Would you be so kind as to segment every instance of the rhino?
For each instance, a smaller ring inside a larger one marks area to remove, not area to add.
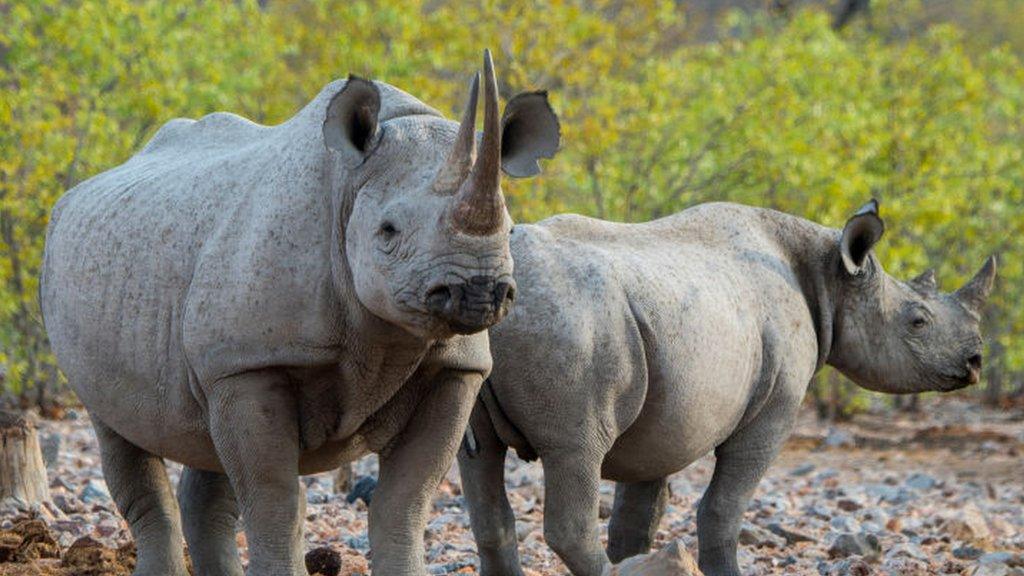
[[[508,242],[511,224],[500,185],[500,168],[512,176],[531,176],[558,147],[558,122],[542,91],[512,97],[499,120],[497,86],[490,53],[485,53],[483,81],[475,74],[462,120],[458,124],[394,86],[355,77],[332,82],[292,118],[277,126],[262,126],[227,112],[170,121],[130,160],[71,189],[55,205],[48,228],[40,294],[46,329],[61,369],[90,414],[100,444],[104,476],[118,508],[129,523],[138,548],[136,575],[186,575],[181,538],[186,540],[197,575],[242,575],[235,539],[235,520],[241,515],[249,544],[248,575],[304,575],[301,532],[304,515],[298,475],[329,470],[371,451],[380,454],[380,482],[368,516],[375,574],[423,575],[423,533],[430,494],[453,462],[478,389],[491,367],[486,329],[505,317],[516,293]],[[162,459],[185,464],[175,502]],[[478,139],[475,122],[481,82],[485,125]]]
[[[511,245],[520,297],[510,317],[490,330],[494,368],[476,403],[458,460],[483,576],[521,575],[513,514],[504,491],[503,462],[509,446],[526,459],[541,458],[545,480],[544,538],[575,576],[600,576],[611,563],[648,551],[667,501],[666,477],[714,450],[716,469],[697,511],[700,569],[709,576],[740,575],[736,554],[741,519],[753,491],[787,437],[812,377],[827,363],[866,389],[895,394],[955,390],[978,381],[983,359],[978,317],[995,278],[995,260],[990,258],[972,280],[952,294],[940,294],[932,271],[905,283],[887,275],[872,250],[885,231],[874,200],[857,211],[840,231],[772,210],[725,203],[704,204],[646,224],[620,224],[567,214],[514,228]],[[599,484],[602,478],[617,482],[606,551],[601,547],[598,528]]]

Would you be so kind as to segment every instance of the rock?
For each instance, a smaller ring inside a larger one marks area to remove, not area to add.
[[[991,534],[987,521],[979,509],[973,505],[969,505],[954,514],[947,517],[940,525],[940,530],[948,535],[952,539],[968,543],[984,543],[991,539]]]
[[[973,576],[1015,576],[1021,572],[1003,563],[989,563],[987,564],[979,564],[975,567],[974,571],[970,573]]]
[[[468,561],[456,561],[454,562],[430,564],[427,568],[428,574],[435,575],[446,575],[460,572],[464,568],[475,568],[475,563]]]
[[[1024,557],[1015,555],[1009,552],[1002,551],[1000,552],[990,552],[982,555],[978,558],[979,564],[1000,563],[1005,563],[1011,566],[1017,566],[1024,567]]]
[[[933,477],[927,474],[918,472],[909,476],[905,482],[907,486],[916,490],[923,491],[931,490],[933,488],[937,485],[937,480]]]
[[[110,501],[110,495],[104,483],[93,479],[88,482],[79,495],[79,499],[85,504],[100,503],[105,503]]]
[[[861,509],[862,508],[861,504],[851,499],[839,499],[836,503],[837,507],[841,510],[848,512],[853,512]]]
[[[904,557],[905,558],[912,558],[918,560],[928,560],[929,556],[919,547],[912,543],[901,543],[894,546],[886,552],[886,558],[888,559]]]
[[[851,556],[862,556],[866,558],[870,558],[877,557],[881,551],[881,547],[877,536],[871,534],[859,533],[855,534],[849,533],[842,533],[837,536],[828,550],[829,558],[845,558]]]
[[[739,543],[748,546],[754,546],[758,548],[782,548],[788,543],[785,538],[770,531],[755,525],[748,522],[744,522],[739,533]]]
[[[365,504],[369,505],[372,499],[373,493],[377,484],[377,480],[371,476],[365,476],[357,481],[346,497],[346,501],[351,504],[361,499]]]
[[[965,560],[976,560],[986,553],[981,549],[972,545],[967,544],[953,549],[952,553],[955,558]]]
[[[818,568],[819,573],[823,576],[870,576],[874,574],[872,567],[863,560],[858,558],[849,558],[830,564],[823,562],[819,563]]]
[[[60,453],[63,447],[63,436],[56,433],[40,433],[40,447],[42,452],[44,463],[47,469],[51,469],[57,461]]]
[[[652,553],[629,558],[605,572],[604,576],[702,576],[696,562],[679,540],[674,540],[660,550]]]
[[[798,477],[805,476],[813,472],[817,467],[813,464],[808,463],[799,466],[793,469],[790,473],[791,476]]]
[[[305,566],[310,575],[329,576],[338,576],[342,567],[342,559],[340,554],[332,548],[326,547],[320,547],[312,550],[305,555]]]
[[[847,532],[852,533],[859,532],[861,529],[860,525],[854,518],[847,516],[834,516],[829,523],[832,528],[840,532]]]
[[[84,512],[85,508],[82,502],[72,494],[64,493],[57,493],[52,496],[52,500],[54,504],[59,509],[66,514],[72,514]]]
[[[845,447],[852,447],[856,446],[856,440],[852,434],[844,430],[832,427],[823,441],[824,446],[832,448]]]
[[[796,532],[783,528],[779,523],[772,523],[767,526],[767,528],[770,532],[785,539],[788,544],[793,544],[801,542],[816,542],[815,538]]]
[[[350,536],[345,539],[345,544],[350,548],[354,550],[365,552],[369,550],[370,546],[367,533],[356,536]]]

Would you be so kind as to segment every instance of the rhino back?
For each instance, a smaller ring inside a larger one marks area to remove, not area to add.
[[[767,365],[764,351],[776,345],[771,315],[799,315],[802,304],[798,283],[770,227],[763,224],[761,212],[741,206],[720,204],[703,206],[647,224],[617,224],[576,216],[560,216],[526,228],[535,240],[512,240],[520,296],[513,313],[491,332],[495,367],[492,379],[504,409],[541,454],[567,432],[596,428],[613,437],[616,444],[605,459],[605,475],[623,480],[650,479],[682,467],[723,441],[740,423],[757,394],[756,385]],[[549,319],[564,310],[566,301],[575,309],[562,320]],[[568,426],[538,425],[541,418]],[[593,427],[578,424],[593,419]]]

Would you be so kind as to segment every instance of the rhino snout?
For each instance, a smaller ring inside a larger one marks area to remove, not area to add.
[[[491,276],[474,276],[467,281],[436,285],[429,290],[426,297],[427,308],[429,312],[446,323],[454,332],[461,334],[470,334],[487,328],[495,324],[506,316],[515,297],[515,283],[510,279],[499,280]]]

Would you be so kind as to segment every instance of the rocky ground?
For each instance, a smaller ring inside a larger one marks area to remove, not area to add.
[[[988,410],[952,397],[926,399],[919,414],[905,415],[879,411],[833,428],[816,422],[810,413],[805,414],[781,456],[761,484],[751,504],[741,536],[740,562],[746,574],[907,574],[1024,575],[1024,409]],[[103,482],[95,438],[86,418],[72,418],[40,425],[49,468],[53,505],[37,512],[37,523],[21,523],[14,511],[0,511],[0,576],[31,574],[128,574],[133,552],[127,527],[116,513]],[[306,477],[308,505],[306,536],[308,549],[329,546],[341,553],[341,574],[368,573],[366,502],[334,493],[331,474]],[[521,557],[528,576],[566,574],[565,568],[544,543],[542,527],[544,497],[541,465],[512,458],[507,463],[507,482],[518,521]],[[473,574],[476,560],[467,514],[462,505],[457,471],[452,470],[438,492],[426,534],[430,574]],[[713,470],[714,460],[710,455],[671,479],[672,499],[657,536],[658,548],[677,539],[696,556],[694,507]],[[376,461],[371,457],[356,465],[356,480],[374,475]],[[613,485],[602,485],[602,517],[610,510]],[[363,491],[373,483],[364,479],[356,490]],[[244,555],[245,537],[240,532],[238,539]],[[171,477],[176,482],[178,469],[171,466]]]

